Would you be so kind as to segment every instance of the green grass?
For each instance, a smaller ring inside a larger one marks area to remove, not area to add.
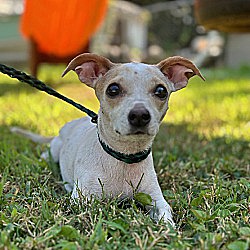
[[[163,193],[173,208],[177,230],[168,229],[163,223],[155,224],[133,200],[128,204],[119,204],[117,200],[99,201],[94,199],[77,204],[70,202],[70,195],[65,192],[56,167],[53,163],[49,163],[39,160],[39,156],[46,147],[31,142],[9,132],[9,126],[17,125],[45,135],[56,135],[60,127],[66,122],[82,116],[81,112],[63,102],[16,81],[0,75],[0,205],[0,249],[213,249],[248,250],[250,245],[250,127],[250,68],[246,67],[236,70],[225,69],[202,71],[208,80],[204,83],[197,78],[193,78],[186,89],[173,94],[170,101],[170,108],[155,142],[153,151],[156,170]],[[78,83],[73,74],[61,79],[62,68],[44,67],[39,78],[48,82],[60,92],[97,111],[98,103],[91,90]]]

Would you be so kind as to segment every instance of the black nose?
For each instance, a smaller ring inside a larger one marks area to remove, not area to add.
[[[128,120],[130,124],[131,125],[135,127],[143,127],[147,125],[150,122],[151,118],[149,111],[143,106],[145,105],[138,104],[134,106],[134,108],[130,111],[128,116]]]

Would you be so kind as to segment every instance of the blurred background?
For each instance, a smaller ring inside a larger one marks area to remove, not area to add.
[[[108,57],[114,61],[142,61],[154,63],[166,57],[174,55],[181,55],[194,61],[198,67],[211,67],[218,66],[237,67],[250,64],[250,51],[249,47],[250,41],[250,0],[219,0],[215,1],[199,0],[177,0],[173,1],[151,0],[134,0],[126,1],[112,0],[86,1],[82,0],[64,1],[59,0],[55,1],[45,0],[41,1],[23,0],[0,0],[0,62],[6,64],[25,68],[34,75],[37,75],[39,69],[43,63],[53,64],[62,63],[66,64],[77,54],[85,52],[94,52]]]

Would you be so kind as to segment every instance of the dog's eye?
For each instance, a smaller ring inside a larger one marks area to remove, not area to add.
[[[115,83],[113,83],[109,85],[106,91],[106,94],[110,97],[114,97],[118,96],[121,92],[121,88],[119,84]]]
[[[155,89],[154,91],[154,95],[163,100],[164,99],[166,99],[168,95],[167,89],[162,85],[158,85]]]

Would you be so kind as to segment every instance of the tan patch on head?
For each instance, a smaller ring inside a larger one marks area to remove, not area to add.
[[[126,93],[126,89],[123,87],[125,86],[124,82],[124,78],[115,72],[119,71],[115,66],[115,68],[109,71],[103,78],[98,81],[95,91],[98,98],[100,102],[101,108],[105,113],[109,113],[113,110],[119,105],[123,98]],[[108,97],[106,93],[108,86],[115,83],[118,84],[121,88],[121,94],[118,96],[112,97]]]

